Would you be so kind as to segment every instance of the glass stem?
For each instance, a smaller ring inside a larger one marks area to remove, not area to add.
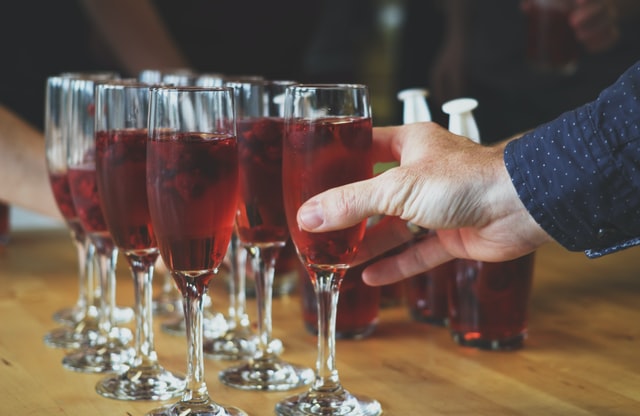
[[[87,307],[90,303],[88,297],[87,281],[86,277],[87,251],[91,244],[86,236],[75,236],[72,232],[73,241],[77,251],[78,263],[78,276],[79,280],[78,285],[78,298],[76,304],[76,308],[86,316],[87,311]]]
[[[318,355],[316,363],[316,377],[313,384],[312,389],[318,391],[328,392],[329,391],[333,392],[342,389],[340,382],[335,357],[335,331],[336,325],[337,307],[339,295],[339,290],[342,279],[340,275],[345,273],[345,271],[335,271],[313,270],[311,272],[315,274],[315,281],[314,286],[316,294],[318,317]]]
[[[94,244],[86,239],[82,253],[83,259],[81,263],[82,270],[80,272],[80,277],[84,280],[83,287],[85,300],[83,310],[84,318],[92,318],[95,323],[96,312],[95,308],[96,304],[95,293],[95,277],[94,273],[95,257],[96,252]]]
[[[114,248],[108,261],[107,288],[108,312],[109,310],[108,317],[112,329],[115,326],[116,320],[115,321],[116,304],[116,267],[118,255],[118,251],[117,248]]]
[[[248,327],[249,321],[246,309],[246,272],[245,267],[247,255],[247,251],[240,247],[239,240],[234,232],[230,246],[231,268],[231,278],[229,282],[230,302],[228,313],[229,316],[228,323],[230,329],[235,329]]]
[[[182,401],[194,403],[204,403],[210,400],[204,377],[203,331],[203,322],[204,292],[207,290],[197,283],[196,279],[203,279],[202,275],[196,278],[187,276],[185,280],[185,286],[183,290],[183,303],[188,349],[188,356],[186,382],[186,387],[184,392]]]
[[[158,250],[152,249],[143,254],[127,252],[126,257],[129,262],[133,277],[136,315],[136,327],[135,340],[136,358],[135,367],[153,367],[157,362],[157,355],[155,351],[152,326],[153,325],[152,286],[152,281],[155,261],[157,260],[158,254]]]
[[[252,246],[247,249],[251,255],[256,289],[257,311],[258,314],[257,327],[259,339],[258,348],[258,354],[256,358],[266,359],[274,354],[270,347],[272,339],[272,292],[275,269],[275,263],[281,248],[284,245],[270,244],[262,246]]]
[[[100,332],[109,337],[114,321],[113,314],[115,303],[115,270],[118,253],[118,250],[110,243],[96,243],[96,247],[99,282],[100,289],[99,310],[99,317],[98,317]]]
[[[163,294],[168,295],[173,292],[174,288],[173,284],[174,286],[173,280],[169,272],[163,274],[162,292]]]

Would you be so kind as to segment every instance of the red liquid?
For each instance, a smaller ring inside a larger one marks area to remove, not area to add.
[[[156,137],[147,144],[147,190],[151,217],[161,255],[171,270],[185,272],[199,272],[216,269],[220,266],[227,250],[233,229],[239,194],[237,141],[235,137],[198,134]],[[205,273],[201,284],[206,285],[213,274]]]
[[[52,191],[58,207],[62,215],[67,221],[76,218],[77,216],[72,197],[67,173],[53,173],[49,175]]]
[[[243,243],[258,243],[281,242],[288,240],[288,232],[283,203],[282,180],[282,140],[284,125],[284,120],[280,118],[242,119],[238,124],[238,144],[240,171],[240,204],[236,220],[238,236]]]
[[[362,272],[369,263],[364,263],[348,270],[340,286],[336,320],[336,338],[362,338],[371,334],[377,325],[381,294],[381,288],[367,285],[362,280]],[[317,302],[312,282],[307,273],[303,270],[300,277],[301,288],[300,293],[303,311],[303,317],[306,329],[313,334],[317,334],[318,323],[317,312]]]
[[[141,130],[101,131],[96,133],[96,163],[97,185],[106,222],[116,245],[125,250],[140,250],[155,247],[156,243],[151,224],[146,193],[146,166],[147,132],[146,128]]]
[[[429,271],[410,278],[404,281],[406,290],[407,302],[411,317],[417,321],[430,323],[438,325],[445,325],[448,317],[448,296],[447,289],[450,281],[455,278],[456,266],[456,261],[450,261]]]
[[[570,69],[569,66],[573,66],[578,58],[579,46],[573,30],[569,24],[570,7],[552,6],[543,7],[532,4],[529,13],[527,52],[527,58],[535,67],[546,70],[559,69]]]
[[[103,215],[97,190],[96,177],[96,172],[93,163],[77,168],[68,169],[69,184],[75,207],[78,217],[80,223],[85,232],[89,235],[98,253],[110,255],[114,248],[114,243],[108,230]]]
[[[465,260],[456,260],[456,279],[450,279],[449,294],[449,326],[455,340],[460,344],[490,349],[513,348],[520,347],[526,335],[529,297],[531,288],[534,257],[533,253],[511,261],[494,263]]]
[[[70,168],[68,172],[69,184],[75,208],[79,219],[83,227],[87,233],[92,233],[107,232],[107,226],[103,214],[97,189],[95,165],[91,164],[80,167]]]
[[[78,241],[83,241],[85,238],[85,233],[78,217],[74,206],[70,188],[68,174],[66,173],[53,173],[49,175],[52,191],[58,207],[68,226],[74,239]]]
[[[283,180],[284,198],[289,230],[303,261],[307,265],[327,265],[350,264],[363,237],[367,221],[344,230],[322,233],[309,233],[298,229],[296,217],[297,211],[303,202],[315,195],[330,188],[370,178],[373,172],[373,168],[370,154],[372,137],[371,120],[363,118],[349,119],[328,118],[313,121],[303,120],[296,120],[285,126],[285,133],[283,165]]]

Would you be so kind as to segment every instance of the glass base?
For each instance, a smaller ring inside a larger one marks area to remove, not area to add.
[[[64,357],[62,361],[63,367],[69,370],[85,373],[121,373],[128,370],[134,356],[135,352],[133,348],[125,346],[117,342],[108,342],[107,344],[97,345],[80,349],[72,352]]]
[[[382,409],[379,402],[365,396],[355,396],[342,389],[338,392],[330,392],[325,393],[312,390],[305,393],[287,398],[276,404],[275,413],[280,416],[310,416],[314,415],[323,416],[329,415],[354,416],[377,416],[382,414]]]
[[[208,358],[216,360],[241,360],[250,358],[255,355],[257,348],[257,340],[256,335],[251,332],[249,328],[238,328],[228,330],[225,334],[220,337],[214,338],[205,338],[203,344],[203,349],[204,355]]]
[[[158,316],[165,316],[181,314],[183,309],[182,302],[182,297],[180,293],[171,291],[172,292],[164,292],[152,300],[152,307],[153,315]]]
[[[420,310],[411,310],[410,313],[411,318],[415,321],[432,325],[442,327],[448,327],[448,317],[435,316],[431,316],[422,314]]]
[[[205,338],[204,343],[203,350],[206,357],[215,360],[247,360],[255,356],[258,348],[258,337],[249,328],[241,327],[242,328],[230,329],[222,336],[215,338]],[[276,355],[280,355],[284,349],[282,342],[278,339],[274,339],[269,343],[269,348],[272,353]]]
[[[472,347],[485,350],[494,350],[499,351],[514,350],[522,348],[524,345],[524,341],[526,338],[526,333],[522,333],[512,337],[503,339],[496,339],[482,338],[479,334],[474,332],[468,333],[451,331],[451,335],[454,341],[461,346]]]
[[[224,335],[228,328],[228,324],[223,314],[219,313],[213,313],[205,311],[203,321],[203,336],[207,338],[217,338]],[[170,321],[161,324],[159,329],[168,334],[178,336],[184,336],[186,332],[186,323],[183,315],[180,316]]]
[[[254,359],[242,365],[226,369],[219,373],[219,378],[223,384],[243,390],[280,391],[285,391],[301,387],[310,384],[313,380],[315,376],[314,372],[311,368],[300,367],[284,362],[276,357],[270,356],[270,359]]]
[[[76,306],[76,307],[65,308],[55,312],[53,315],[53,320],[58,323],[69,326],[76,326],[85,316],[85,310]],[[113,313],[113,318],[114,324],[125,324],[131,322],[134,317],[134,310],[129,307],[117,306]],[[98,316],[98,312],[97,308],[92,306],[90,313],[91,316]]]
[[[86,322],[82,321],[74,327],[63,327],[54,329],[45,335],[43,340],[46,345],[53,348],[72,349],[77,349],[83,346],[90,346],[96,343],[99,337],[99,330],[95,321]]]
[[[116,306],[112,314],[113,325],[125,324],[133,321],[135,314],[133,308],[129,307],[120,306]]]
[[[106,378],[98,382],[96,386],[96,392],[105,397],[120,400],[165,400],[174,398],[180,396],[184,390],[186,380],[164,369],[158,365],[154,366],[148,366],[131,368],[124,372],[118,375]]]
[[[76,306],[61,309],[57,311],[52,315],[52,319],[56,322],[60,324],[70,326],[74,326],[81,322],[85,317],[86,312],[84,307]],[[92,307],[95,316],[97,316],[97,309]]]
[[[147,416],[249,416],[243,411],[234,407],[224,407],[213,402],[210,399],[203,402],[195,401],[181,401],[177,403],[152,410],[145,415]]]
[[[341,328],[336,328],[335,335],[335,339],[351,339],[358,340],[366,338],[370,336],[375,330],[377,326],[378,320],[377,319],[365,326],[351,328],[347,329]],[[317,336],[318,333],[317,328],[317,324],[312,324],[305,322],[305,327],[308,333],[312,335]]]

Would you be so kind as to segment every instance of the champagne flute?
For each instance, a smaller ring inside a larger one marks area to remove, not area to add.
[[[176,286],[170,273],[163,263],[160,268],[163,269],[161,290],[159,294],[152,298],[153,312],[155,315],[176,317],[168,325],[163,324],[163,329],[167,332],[175,335],[180,334],[184,334],[184,326],[182,312],[181,295]],[[190,68],[166,68],[164,69],[145,69],[140,71],[137,76],[138,81],[148,84],[162,84],[191,85],[196,75]],[[159,262],[164,262],[160,257]]]
[[[123,82],[97,85],[95,125],[96,145],[96,168],[97,186],[105,221],[116,246],[124,253],[133,276],[136,315],[135,354],[131,367],[119,374],[106,377],[96,385],[97,392],[106,397],[123,400],[163,400],[179,396],[184,389],[184,380],[163,368],[159,363],[154,346],[152,308],[152,281],[154,265],[160,255],[151,224],[146,193],[146,158],[149,93],[149,84]]]
[[[213,337],[205,335],[203,342],[203,352],[209,358],[219,360],[240,360],[250,357],[256,352],[257,338],[250,325],[250,321],[246,309],[246,294],[245,290],[246,268],[246,260],[247,254],[245,249],[241,247],[236,233],[233,232],[227,255],[229,263],[229,292],[230,298],[227,319],[227,330],[221,335]]]
[[[98,314],[98,323],[99,335],[95,342],[88,346],[83,346],[63,357],[63,366],[68,369],[81,372],[101,373],[108,372],[120,372],[127,368],[133,355],[133,349],[127,345],[132,336],[129,329],[117,326],[114,321],[116,284],[115,275],[118,251],[108,230],[102,211],[100,197],[97,191],[95,157],[95,120],[94,87],[99,82],[89,79],[70,79],[69,84],[70,123],[67,134],[69,134],[68,161],[69,186],[76,211],[82,225],[95,247],[96,251],[100,290]]]
[[[238,199],[238,159],[234,107],[232,89],[224,87],[212,88],[162,86],[151,88],[149,119],[149,136],[147,152],[147,192],[152,224],[161,254],[183,296],[188,352],[186,387],[181,400],[174,404],[150,411],[149,415],[246,415],[240,409],[220,406],[210,398],[204,378],[203,341],[203,299],[209,283],[220,267],[230,242]]]
[[[88,344],[97,337],[98,330],[96,316],[92,311],[94,291],[92,289],[93,280],[92,271],[94,248],[80,223],[71,196],[68,179],[67,160],[68,137],[64,131],[67,127],[67,99],[70,76],[57,76],[47,77],[45,96],[45,125],[44,129],[46,162],[51,186],[58,207],[69,229],[72,240],[76,248],[78,260],[79,296],[75,306],[57,311],[54,315],[54,320],[63,320],[69,324],[63,327],[57,328],[47,333],[44,338],[45,344],[51,347],[69,349],[78,348],[83,344]]]
[[[365,231],[366,221],[343,230],[321,233],[311,233],[300,230],[296,218],[298,208],[309,198],[330,188],[370,178],[373,174],[372,159],[372,122],[367,86],[352,84],[318,84],[289,86],[285,95],[285,135],[283,147],[283,186],[287,191],[284,196],[286,214],[292,239],[314,285],[318,307],[318,351],[315,380],[307,392],[284,399],[275,406],[278,415],[351,415],[372,416],[381,414],[380,402],[363,396],[354,396],[341,385],[335,359],[335,328],[338,296],[342,280],[359,247]]]
[[[67,164],[67,136],[65,132],[68,121],[68,80],[72,78],[87,78],[99,80],[117,79],[119,74],[109,71],[65,73],[48,77],[45,88],[45,124],[44,128],[46,161],[49,178],[55,200],[68,227],[77,252],[78,260],[78,298],[75,305],[57,310],[53,315],[53,320],[65,326],[51,331],[44,336],[44,343],[51,347],[68,349],[77,348],[82,344],[93,342],[97,333],[97,325],[95,301],[93,263],[94,259],[94,247],[81,225],[74,208],[68,183]]]
[[[65,219],[73,211],[75,215],[69,188],[66,170],[66,135],[63,135],[64,123],[68,122],[68,91],[62,80],[54,82],[54,78],[66,79],[79,78],[84,78],[96,81],[105,81],[119,79],[120,75],[116,72],[110,71],[86,71],[84,72],[65,72],[57,76],[53,76],[48,79],[46,105],[45,137],[49,134],[49,147],[47,151],[47,163],[50,168],[50,179],[55,198]],[[96,328],[98,303],[100,296],[100,287],[96,283],[94,262],[95,258],[93,252],[95,248],[81,226],[76,216],[76,224],[72,224],[76,230],[76,236],[84,235],[83,249],[86,253],[80,262],[83,270],[80,274],[79,297],[75,306],[64,308],[54,312],[53,317],[54,321],[73,327],[76,332],[93,335]],[[63,346],[60,337],[66,337],[63,330],[55,330],[46,336],[45,343],[49,345],[70,348],[78,347],[74,341]],[[119,324],[130,322],[133,318],[133,312],[132,308],[121,306],[116,306],[113,312],[114,321]],[[54,85],[49,85],[50,80]],[[63,99],[62,103],[56,102]],[[86,338],[86,335],[79,335]]]
[[[282,138],[284,127],[281,104],[275,98],[283,95],[286,87],[295,83],[291,81],[250,81],[225,84],[235,88],[240,172],[240,203],[236,218],[236,232],[241,243],[247,250],[253,267],[258,311],[258,347],[256,353],[245,363],[226,369],[220,373],[220,380],[227,385],[245,390],[288,390],[309,384],[313,379],[312,369],[291,364],[281,359],[271,348],[272,316],[271,311],[272,291],[276,258],[289,237],[283,203],[282,191]]]
[[[227,330],[219,336],[205,336],[204,343],[204,353],[209,358],[221,360],[238,360],[250,357],[255,353],[257,346],[257,337],[250,325],[249,317],[246,311],[246,267],[247,251],[241,246],[236,232],[234,231],[227,256],[230,268],[228,283],[229,289],[229,305],[227,319]],[[260,76],[240,76],[226,77],[220,74],[212,73],[199,74],[196,85],[207,87],[226,85],[230,82],[249,81],[257,81],[265,79]],[[274,343],[273,348],[280,351],[283,345],[277,339],[278,345]]]

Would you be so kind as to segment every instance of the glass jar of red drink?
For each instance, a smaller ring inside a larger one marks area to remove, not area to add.
[[[377,324],[380,304],[380,287],[366,285],[361,277],[363,269],[370,263],[363,263],[348,270],[341,284],[337,308],[336,327],[336,339],[359,339],[364,338],[372,334]],[[317,334],[318,321],[317,316],[317,303],[312,283],[306,271],[301,265],[299,287],[305,328],[312,334]]]
[[[437,267],[429,271],[404,280],[407,305],[410,315],[414,320],[440,326],[446,326],[448,319],[448,288],[449,280],[453,279],[455,275],[455,261],[452,260]]]
[[[483,349],[504,350],[521,348],[527,334],[528,310],[534,266],[534,252],[516,259],[502,262],[486,262],[470,260],[456,260],[456,274],[454,279],[450,279],[448,291],[449,297],[449,327],[452,337],[458,344]]]

